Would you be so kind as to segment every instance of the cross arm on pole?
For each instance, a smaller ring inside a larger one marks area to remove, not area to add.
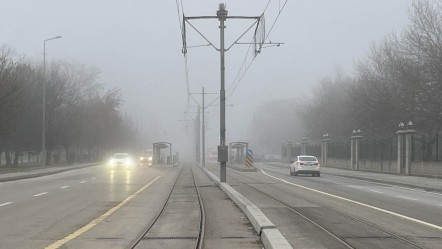
[[[185,17],[184,20],[185,18],[185,23],[188,23],[202,38],[206,40],[209,44],[210,45],[216,50],[219,51],[219,49],[214,46],[212,42],[210,42],[210,40],[206,37],[193,25],[189,22],[189,17]],[[183,48],[183,50],[187,50],[187,48]],[[196,19],[195,17],[194,19]]]

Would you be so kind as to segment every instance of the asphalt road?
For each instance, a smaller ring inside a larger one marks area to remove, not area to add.
[[[84,240],[76,246],[71,244],[70,248],[98,248],[93,245],[104,244],[103,248],[118,247],[133,239],[146,224],[149,218],[158,207],[162,202],[164,187],[170,185],[176,170],[169,166],[112,170],[102,165],[51,175],[29,179],[0,183],[0,236],[0,248],[44,248],[59,240],[61,244],[74,243],[69,239],[62,240],[71,233],[76,237],[87,235],[91,229],[78,230],[82,228],[98,217],[102,218],[103,222],[92,225],[99,229],[94,229],[94,238],[102,238],[100,242]],[[119,215],[124,215],[125,219],[120,219],[114,216],[101,216],[105,213],[123,202],[129,197],[137,196],[137,200],[118,207]],[[136,192],[153,181],[159,182],[141,193]],[[144,198],[150,198],[149,205],[140,204]],[[139,220],[139,215],[144,215],[147,220]]]
[[[129,169],[111,169],[103,165],[99,165],[45,176],[0,183],[0,248],[22,249],[31,248],[92,248],[97,249],[120,248],[130,248],[156,218],[166,201],[175,182],[182,187],[173,191],[165,209],[165,214],[146,236],[155,238],[144,240],[136,248],[171,248],[167,246],[173,243],[172,248],[189,248],[188,236],[192,229],[198,229],[198,226],[190,226],[194,220],[190,214],[197,213],[194,190],[192,186],[190,166],[171,166],[161,165],[146,167],[136,167]],[[241,210],[195,165],[196,181],[200,187],[203,202],[207,208],[205,248],[262,248],[259,235],[257,235]],[[180,174],[185,167],[186,174]],[[179,175],[188,177],[181,179]]]
[[[320,177],[302,176],[290,176],[288,168],[266,165],[261,165],[262,172],[241,172],[229,169],[227,181],[242,194],[257,205],[277,226],[294,248],[441,248],[442,242],[442,194],[432,193],[420,190],[391,186],[324,174]],[[218,175],[219,170],[216,165],[211,165],[210,169]]]

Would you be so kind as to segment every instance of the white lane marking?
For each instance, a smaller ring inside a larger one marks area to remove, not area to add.
[[[263,170],[261,168],[261,172],[266,175],[270,177],[278,180],[287,184],[288,184],[301,188],[325,195],[331,197],[349,202],[363,206],[369,208],[388,214],[410,221],[436,229],[442,231],[442,227],[440,226],[423,221],[403,215],[387,210],[383,209],[363,203],[346,198],[321,191],[315,189],[292,183],[288,181],[278,178],[267,173]]]
[[[416,199],[403,196],[398,196],[396,197],[410,200],[419,201]]]
[[[101,215],[86,225],[67,236],[45,247],[45,249],[56,249],[61,247],[70,241],[76,238],[82,234],[86,232],[101,222],[106,219],[118,210],[124,206],[143,191],[149,187],[160,178],[165,174],[163,173],[162,175],[158,176],[145,185],[133,194],[127,198],[117,205],[110,209],[105,213]]]
[[[33,195],[34,196],[36,197],[44,195],[48,193],[49,192],[45,192],[41,193]]]
[[[62,189],[70,187],[68,186],[64,186],[60,188],[62,188]]]
[[[442,207],[442,204],[437,204],[437,205]]]
[[[97,178],[92,178],[92,180],[95,180]]]
[[[80,182],[81,184],[86,182],[87,181],[82,181]]]
[[[335,175],[332,173],[323,172],[323,174],[325,174],[330,177],[332,177],[344,179],[348,181],[356,181],[366,183],[374,184],[378,185],[391,187],[394,188],[407,190],[416,191],[424,193],[442,196],[442,193],[432,191],[428,191],[424,189],[420,188],[417,188],[405,187],[397,185],[384,183],[376,182],[367,180],[357,179],[349,177],[347,177]],[[269,168],[270,167],[279,167],[277,166],[272,166],[267,164],[263,164]],[[361,188],[356,186],[351,186],[349,187],[359,188]]]
[[[431,191],[429,191],[419,188],[412,188],[400,186],[392,184],[383,183],[370,181],[346,177],[329,174],[328,174],[325,172],[323,173],[333,177],[345,179],[351,181],[357,181],[361,182],[368,183],[385,186],[392,187],[400,189],[415,191],[431,194],[442,196],[442,193],[435,192]]]
[[[12,202],[8,202],[0,204],[0,208],[2,206],[4,206],[14,203]]]
[[[382,193],[380,194],[385,193],[380,191],[374,190],[370,190],[369,188],[369,191],[377,193]]]
[[[358,188],[359,189],[363,187],[360,186],[350,186],[348,187],[354,188]]]

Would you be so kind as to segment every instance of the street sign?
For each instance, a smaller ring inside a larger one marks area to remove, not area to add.
[[[252,156],[253,158],[253,151],[250,149],[249,148],[246,152],[247,157],[248,156]]]

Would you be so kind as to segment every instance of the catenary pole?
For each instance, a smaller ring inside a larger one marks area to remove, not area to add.
[[[225,118],[225,99],[226,101],[225,94],[225,63],[224,34],[225,26],[224,24],[228,13],[225,8],[225,4],[221,3],[217,12],[217,16],[220,22],[220,59],[221,73],[220,78],[221,76],[220,100],[220,146],[223,147],[225,146],[225,137],[226,133]],[[220,182],[226,182],[226,164],[225,160],[220,160]]]
[[[259,16],[229,16],[224,3],[221,3],[217,12],[216,11],[216,16],[183,16],[183,25],[182,29],[183,47],[182,51],[186,56],[188,49],[186,38],[186,24],[189,24],[202,38],[208,42],[208,44],[220,52],[220,95],[220,144],[218,147],[218,160],[220,163],[220,182],[226,182],[226,167],[228,159],[228,146],[226,146],[226,116],[225,109],[226,105],[225,86],[225,54],[234,44],[254,44],[255,46],[259,45],[259,49],[255,49],[255,56],[260,50],[263,44],[275,45],[278,46],[283,43],[266,43],[264,40],[256,42],[259,25],[264,25],[260,22],[263,15]],[[230,46],[226,50],[225,45],[225,39],[224,35],[225,31],[225,21],[228,19],[254,19],[256,25],[254,42],[250,43],[243,43],[239,41],[250,28],[245,32]],[[218,19],[220,23],[220,47],[219,49],[193,25],[189,21],[199,19]],[[202,109],[204,114],[204,110],[206,107]]]
[[[205,91],[203,86],[202,88],[202,167],[205,167],[205,131]]]

